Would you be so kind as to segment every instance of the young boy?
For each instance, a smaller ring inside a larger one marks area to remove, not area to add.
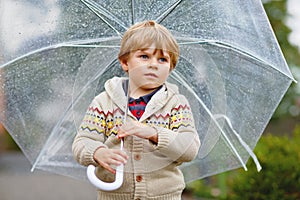
[[[99,190],[97,199],[106,200],[120,199],[124,200],[141,199],[170,200],[180,200],[182,192],[185,186],[184,178],[178,166],[184,162],[188,162],[194,159],[198,152],[200,142],[195,128],[192,113],[188,101],[184,96],[179,94],[177,86],[166,82],[170,73],[176,66],[179,53],[179,48],[177,42],[166,28],[153,21],[145,21],[132,26],[126,32],[122,38],[119,59],[122,69],[128,73],[129,81],[125,78],[114,77],[105,83],[105,91],[98,95],[91,103],[73,143],[73,153],[78,162],[83,165],[94,164],[97,168],[97,176],[103,181],[111,183],[114,179],[115,170],[112,166],[125,164],[123,185],[119,189],[109,192]],[[127,103],[129,110],[126,122],[122,123]],[[120,141],[123,137],[125,151],[120,151]],[[125,96],[129,92],[129,101]],[[127,91],[127,84],[129,84],[129,91]]]

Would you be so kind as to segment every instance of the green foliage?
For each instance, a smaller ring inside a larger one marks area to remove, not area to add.
[[[276,1],[272,0],[274,1],[269,1],[266,3],[264,3],[264,8],[267,14],[277,39],[285,57],[289,65],[295,65],[300,66],[300,62],[298,48],[293,45],[289,43],[288,37],[291,32],[291,29],[286,25],[286,21],[288,16],[287,9],[287,0]]]
[[[244,171],[242,168],[193,182],[187,185],[187,189],[193,191],[194,199],[208,199],[257,200],[275,200],[280,199],[289,200],[300,199],[300,144],[300,124],[290,136],[286,135],[277,136],[271,134],[267,134],[262,137],[256,147],[255,152],[262,166],[262,172],[257,172],[254,162],[250,159],[247,165],[249,171]]]
[[[227,176],[229,175],[227,174],[231,174],[231,176],[234,176],[234,172],[225,172],[227,173],[223,173],[203,179],[192,182],[187,185],[187,190],[192,191],[194,196],[193,200],[194,199],[204,199],[208,200],[221,199],[226,199],[229,191],[228,192],[227,186],[230,185],[232,178]]]
[[[275,136],[270,134],[262,137],[255,150],[263,169],[260,173],[256,172],[254,164],[250,163],[248,172],[240,171],[238,173],[232,180],[232,193],[229,195],[231,199],[239,199],[243,198],[244,200],[251,199],[269,200],[270,199],[300,199],[300,169],[299,165],[300,155],[300,126],[298,126],[294,132],[293,137],[289,138],[288,136]]]
[[[4,127],[1,126],[1,123],[0,125],[0,153],[5,151],[12,150],[19,150],[19,147],[17,145],[8,133],[4,128]]]
[[[212,185],[208,183],[204,180],[197,180],[187,185],[186,190],[188,191],[192,191],[195,197],[197,196],[203,198],[209,198],[213,197],[211,193],[212,189],[213,191]]]

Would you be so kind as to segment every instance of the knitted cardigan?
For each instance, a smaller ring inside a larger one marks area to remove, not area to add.
[[[135,199],[168,200],[177,200],[181,199],[181,194],[185,186],[184,178],[178,166],[184,162],[188,162],[194,159],[198,152],[200,145],[200,141],[194,126],[193,118],[188,101],[184,96],[179,94],[177,86],[166,82],[161,89],[155,93],[147,105],[144,113],[139,121],[150,126],[155,127],[158,133],[158,143],[155,144],[150,141],[134,136],[129,136],[125,138],[124,145],[125,150],[129,157],[124,170],[124,179],[123,184],[119,189],[109,192],[98,190],[98,199],[105,200],[112,200],[116,199],[129,200]],[[114,175],[104,169],[93,159],[93,155],[97,148],[101,147],[108,148],[120,148],[120,140],[116,137],[118,128],[122,126],[126,105],[126,96],[122,88],[122,82],[124,78],[115,77],[105,82],[105,91],[94,98],[87,111],[73,143],[72,149],[75,159],[81,164],[86,166],[93,163],[97,168],[97,175],[102,181],[111,182],[114,180]],[[128,113],[127,120],[137,120],[129,111]]]

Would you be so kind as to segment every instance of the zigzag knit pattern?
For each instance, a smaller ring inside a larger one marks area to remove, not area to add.
[[[112,134],[116,135],[118,127],[122,126],[124,117],[124,112],[122,111],[118,108],[112,111],[108,111],[108,112],[101,111],[96,107],[89,107],[88,111],[87,112],[84,117],[81,127],[82,130],[89,130],[87,131],[92,132],[94,131],[100,134],[106,134],[104,135],[109,136]]]
[[[105,112],[100,110],[96,107],[90,107],[84,117],[83,121],[81,125],[81,129],[90,132],[96,132],[99,134],[104,134],[108,137],[112,134],[117,135],[118,127],[122,126],[124,117],[124,112],[118,108],[114,110]],[[182,126],[186,127],[191,126],[193,121],[192,117],[192,113],[190,107],[186,105],[180,105],[172,109],[170,113],[153,115],[142,123],[146,124],[150,126],[160,127],[167,128],[173,130],[179,129]]]

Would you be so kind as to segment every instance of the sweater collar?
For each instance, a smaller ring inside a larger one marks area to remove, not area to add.
[[[167,82],[161,86],[163,87],[161,88],[154,94],[153,95],[147,105],[148,109],[146,109],[146,113],[144,113],[141,119],[142,120],[147,117],[148,117],[156,111],[163,107],[169,100],[173,96],[177,94],[178,94],[178,87],[175,85]],[[127,107],[127,103],[128,101],[122,85],[125,80],[128,80],[128,78],[120,77],[112,77],[114,78],[108,80],[105,84],[105,89],[108,95],[115,104],[124,112]],[[129,114],[130,116],[130,111]]]

